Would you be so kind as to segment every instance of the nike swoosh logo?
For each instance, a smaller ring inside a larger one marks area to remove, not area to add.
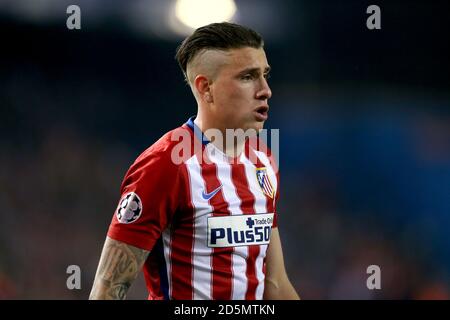
[[[213,197],[221,190],[222,186],[221,184],[220,186],[211,192],[209,193],[205,193],[205,190],[202,191],[202,198],[205,200],[209,200]]]

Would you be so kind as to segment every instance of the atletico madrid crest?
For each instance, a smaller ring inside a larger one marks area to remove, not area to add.
[[[265,167],[261,167],[263,168],[256,168],[256,174],[257,180],[264,194],[271,198],[273,198],[274,194],[274,189],[267,173],[267,168]]]

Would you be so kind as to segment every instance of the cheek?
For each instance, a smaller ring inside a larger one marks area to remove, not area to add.
[[[242,86],[242,87],[235,86],[228,89],[229,90],[224,90],[222,95],[223,103],[230,106],[233,109],[241,111],[244,111],[251,100],[252,99],[251,88]]]

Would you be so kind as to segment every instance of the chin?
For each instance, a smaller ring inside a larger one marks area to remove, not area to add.
[[[264,126],[264,122],[257,122],[253,124],[252,124],[248,126],[247,126],[246,130],[251,129],[255,130],[258,134],[260,130],[262,130]]]
[[[254,129],[258,131],[262,130],[264,127],[264,122],[257,122],[254,127],[255,127]]]

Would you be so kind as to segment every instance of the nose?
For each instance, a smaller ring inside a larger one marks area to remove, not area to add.
[[[256,98],[260,100],[267,100],[271,98],[272,94],[272,92],[265,77],[262,77],[261,84],[261,86],[258,91],[256,95]]]

